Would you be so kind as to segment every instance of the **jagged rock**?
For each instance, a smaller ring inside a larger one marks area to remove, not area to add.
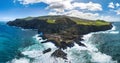
[[[59,57],[65,59],[67,59],[67,53],[64,52],[60,49],[56,50],[50,55],[54,57]]]
[[[44,54],[51,51],[51,48],[49,48],[45,50],[44,49],[43,54]]]
[[[85,46],[85,47],[87,46],[79,41],[77,42],[76,43],[80,46]]]
[[[67,44],[68,47],[73,47],[74,46],[74,42],[70,42],[68,43]]]

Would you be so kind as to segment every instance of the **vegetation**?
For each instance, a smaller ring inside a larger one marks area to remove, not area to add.
[[[75,20],[76,24],[86,25],[90,25],[99,26],[106,25],[110,25],[110,23],[102,20],[90,21],[91,20],[88,21],[84,20],[86,21],[80,20],[76,20],[76,22]]]
[[[82,19],[74,17],[72,17],[61,15],[56,15],[58,16],[54,15],[56,16],[48,16],[34,17],[28,17],[23,19],[27,21],[34,19],[37,19],[42,20],[40,19],[45,20],[46,20],[47,23],[54,24],[56,19],[57,20],[60,19],[58,20],[63,19],[66,17],[70,19],[76,23],[76,24],[83,25],[88,25],[99,26],[106,25],[110,25],[110,23],[103,20],[95,20],[97,21],[93,20],[90,20]]]
[[[95,21],[91,20],[87,20],[74,17],[70,17],[62,15],[63,16],[50,16],[34,17],[29,17],[22,19],[17,19],[13,21],[8,22],[7,24],[11,26],[15,26],[24,28],[25,29],[37,29],[39,34],[41,32],[45,33],[43,35],[43,37],[48,39],[47,42],[51,42],[55,44],[58,48],[62,49],[66,49],[68,47],[73,47],[75,42],[77,44],[80,46],[86,46],[79,41],[82,40],[82,35],[87,34],[91,32],[103,31],[111,29],[112,27],[111,23],[107,22],[106,22],[103,20],[97,20]]]
[[[56,21],[52,19],[48,19],[47,22],[48,23],[54,24],[55,22]]]
[[[34,19],[34,17],[28,17],[23,19],[26,20],[26,21]]]

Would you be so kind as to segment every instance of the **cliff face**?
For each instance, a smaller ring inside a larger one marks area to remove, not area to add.
[[[9,21],[7,24],[11,26],[15,26],[24,28],[25,29],[38,29],[38,32],[43,32],[48,34],[51,33],[56,33],[69,32],[74,34],[78,34],[81,35],[86,34],[90,32],[104,31],[112,28],[111,22],[110,24],[109,24],[97,26],[98,25],[88,25],[80,24],[76,24],[76,22],[72,21],[70,18],[66,17],[63,18],[55,19],[55,23],[50,23],[46,22],[49,20],[47,19],[39,19],[35,18],[30,20],[21,19],[17,19],[13,21]]]
[[[44,17],[40,18],[40,17],[29,19],[17,19],[13,21],[8,22],[7,24],[11,26],[15,26],[24,28],[25,29],[38,29],[38,33],[42,32],[44,33],[44,37],[48,39],[48,41],[52,41],[57,47],[65,49],[65,48],[74,46],[74,42],[75,42],[81,46],[81,45],[84,46],[86,46],[78,41],[83,40],[81,39],[82,35],[92,32],[103,31],[111,29],[112,27],[111,23],[106,22],[102,21],[88,21],[84,20],[86,21],[76,18],[78,19],[72,17],[64,16],[54,16],[50,17]],[[43,43],[45,43],[44,41]],[[77,20],[79,21],[76,21]]]

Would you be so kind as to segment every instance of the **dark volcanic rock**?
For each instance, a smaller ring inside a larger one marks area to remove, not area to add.
[[[54,51],[51,56],[55,57],[59,57],[65,59],[67,59],[67,54],[60,49],[59,49],[55,51]]]
[[[24,28],[25,29],[37,29],[38,31],[39,37],[42,37],[43,39],[47,39],[47,41],[41,43],[44,43],[51,42],[55,44],[55,46],[59,48],[59,49],[54,51],[51,56],[53,57],[57,57],[65,59],[67,59],[67,55],[66,53],[62,51],[62,49],[66,49],[67,47],[71,47],[70,48],[74,46],[74,43],[78,44],[80,46],[85,46],[84,44],[79,41],[81,41],[84,39],[81,39],[82,35],[87,34],[91,32],[103,31],[111,29],[112,27],[111,23],[110,23],[103,21],[99,20],[95,22],[95,21],[86,20],[75,18],[70,17],[66,16],[46,16],[44,17],[39,17],[23,19],[17,19],[13,21],[9,21],[7,24],[11,26],[15,26]],[[51,49],[49,48],[45,50],[44,49],[43,54],[44,54],[51,51]],[[18,53],[17,56],[24,56],[20,53]]]
[[[43,54],[44,54],[51,51],[51,48],[49,48],[45,50],[44,49]]]
[[[103,31],[108,30],[112,28],[112,25],[109,23],[103,22],[105,21],[100,21],[100,20],[96,22],[96,23],[100,24],[103,23],[101,24],[107,23],[104,25],[91,25],[93,24],[95,23],[95,22],[96,21],[91,21],[92,23],[92,24],[87,23],[88,22],[91,20],[86,21],[87,20],[83,21],[82,22],[83,24],[83,22],[87,24],[88,25],[81,24],[81,22],[81,21],[79,18],[79,20],[75,18],[70,19],[72,18],[71,17],[65,16],[55,16],[49,17],[49,16],[47,17],[38,17],[30,19],[17,19],[13,21],[8,22],[7,24],[11,26],[15,26],[24,28],[25,29],[36,29],[38,30],[38,34],[42,32],[43,32],[45,33],[41,36],[39,36],[45,38],[43,39],[48,39],[48,41],[44,42],[41,43],[45,43],[49,41],[50,42],[54,43],[55,45],[56,46],[61,49],[66,49],[68,47],[73,47],[74,45],[74,43],[76,43],[81,46],[86,46],[79,41],[83,40],[84,39],[81,39],[81,37],[82,35],[87,34],[91,32]],[[80,21],[80,22],[76,23],[78,22],[76,22],[77,20]],[[79,23],[80,23],[79,25],[78,23]]]

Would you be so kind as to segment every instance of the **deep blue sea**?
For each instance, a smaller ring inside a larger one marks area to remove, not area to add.
[[[12,27],[5,24],[7,23],[3,22],[0,22],[0,63],[120,63],[120,29],[120,23],[118,22],[113,23],[113,28],[111,30],[96,32],[90,33],[83,36],[84,41],[80,41],[83,43],[88,47],[77,46],[79,45],[75,44],[75,46],[71,48],[67,48],[66,50],[62,50],[68,54],[67,56],[68,60],[64,60],[60,58],[57,58],[51,57],[51,53],[57,49],[54,45],[55,44],[50,43],[42,44],[41,41],[43,40],[38,40],[42,38],[40,37],[38,37],[37,31],[33,30],[22,29],[17,27]],[[42,51],[48,48],[51,48],[52,50],[51,52],[44,54],[42,54]]]

